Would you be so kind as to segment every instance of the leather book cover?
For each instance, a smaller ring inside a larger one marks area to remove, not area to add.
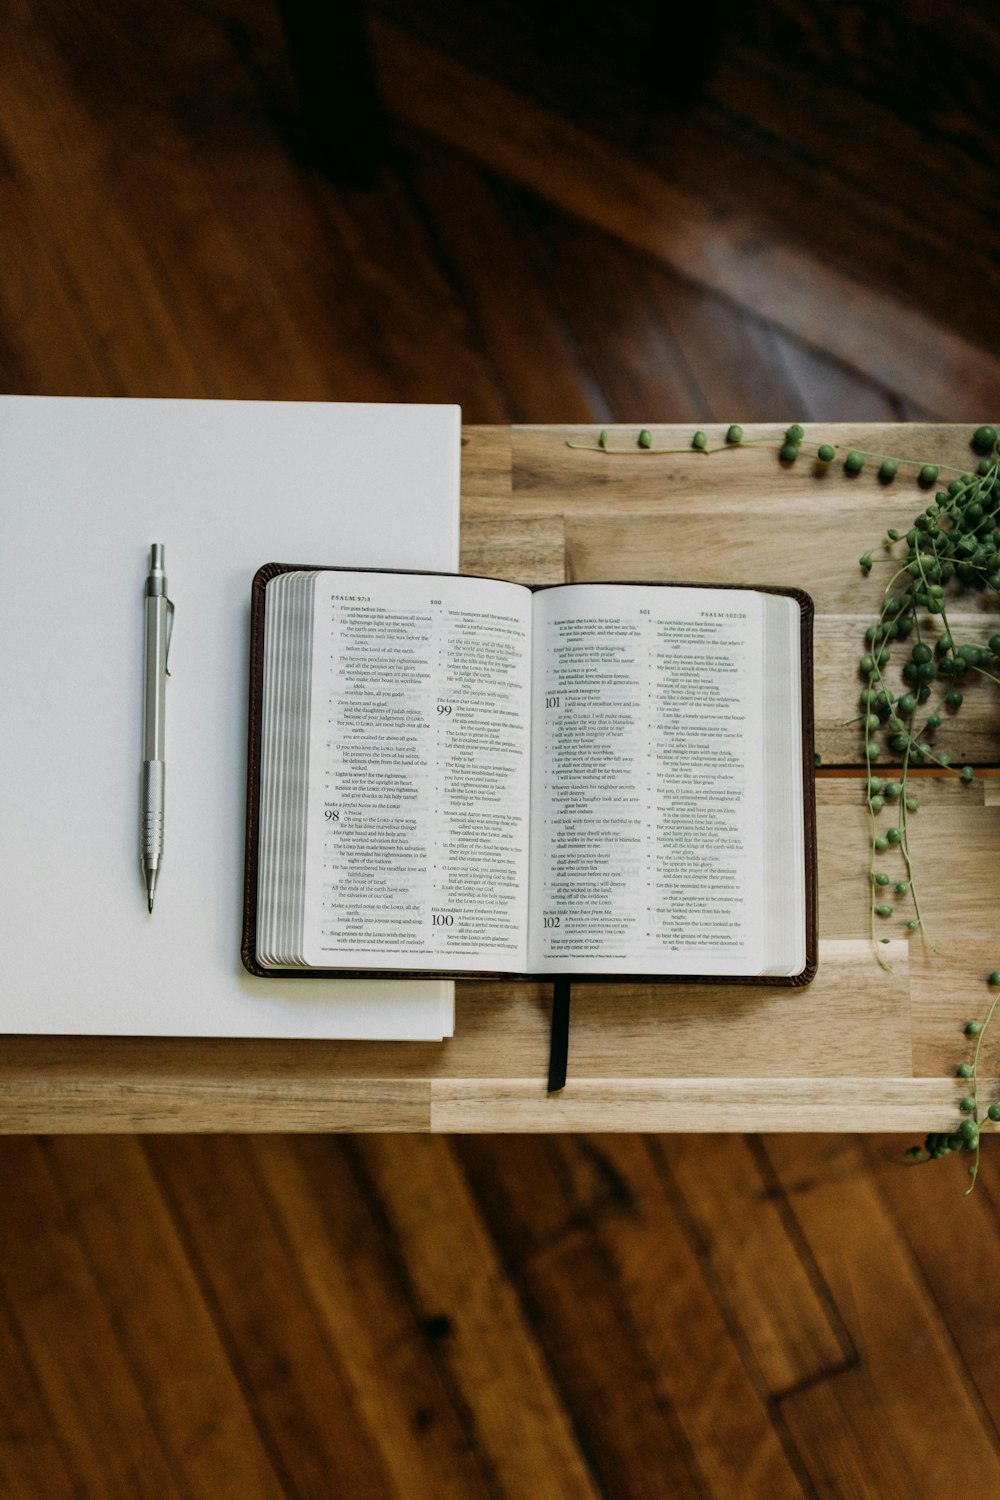
[[[271,968],[258,963],[256,953],[257,880],[266,584],[273,578],[288,571],[422,572],[424,576],[455,576],[419,570],[340,568],[321,565],[269,563],[260,568],[253,579],[251,597],[244,901],[241,959],[248,972],[263,977],[333,978],[386,977],[425,979],[571,981],[574,985],[585,983],[701,983],[721,985],[806,986],[816,974],[818,958],[817,841],[816,822],[813,681],[813,601],[805,591],[791,587],[639,580],[639,586],[727,589],[787,596],[797,600],[800,611],[800,632],[804,821],[806,964],[795,976],[747,976],[632,974],[564,974],[450,970]],[[532,592],[564,585],[533,585]]]

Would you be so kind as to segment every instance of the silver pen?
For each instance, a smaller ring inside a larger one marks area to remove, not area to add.
[[[144,600],[144,639],[145,645],[143,755],[141,775],[140,833],[140,855],[149,913],[153,910],[154,895],[163,855],[165,768],[165,691],[169,643],[173,622],[174,606],[167,596],[167,581],[164,570],[164,548],[162,544],[152,544]]]

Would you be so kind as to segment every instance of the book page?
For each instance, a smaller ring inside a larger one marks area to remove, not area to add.
[[[521,586],[483,579],[328,571],[316,575],[304,941],[307,963],[322,967],[522,971],[525,967],[529,813],[530,593]]]
[[[533,779],[530,960],[533,971],[652,974],[756,974],[765,966],[764,905],[762,596],[750,591],[620,585],[583,585],[543,590],[535,595]]]

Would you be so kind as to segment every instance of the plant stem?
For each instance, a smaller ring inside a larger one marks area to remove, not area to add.
[[[893,455],[861,449],[845,443],[830,445],[839,451],[857,452],[864,457],[876,458],[882,460],[889,458],[897,463],[921,468],[926,466],[935,467],[939,470],[943,469],[960,474],[964,472],[961,468],[944,463],[930,464],[929,460],[920,459],[898,458]]]
[[[972,1064],[971,1087],[971,1096],[975,1102],[974,1117],[978,1126],[980,1122],[978,1106],[978,1062],[983,1039],[990,1025],[1000,997],[999,990],[993,999],[982,1027],[977,1036]],[[971,1181],[963,1196],[968,1196],[974,1188],[980,1163],[981,1134],[976,1137],[975,1155],[970,1171]]]

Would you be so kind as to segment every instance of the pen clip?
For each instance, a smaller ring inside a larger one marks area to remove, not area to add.
[[[174,625],[175,608],[172,601],[167,598],[165,600],[168,612],[168,619],[167,640],[164,661],[164,669],[167,676],[171,675],[169,667],[169,657]]]

